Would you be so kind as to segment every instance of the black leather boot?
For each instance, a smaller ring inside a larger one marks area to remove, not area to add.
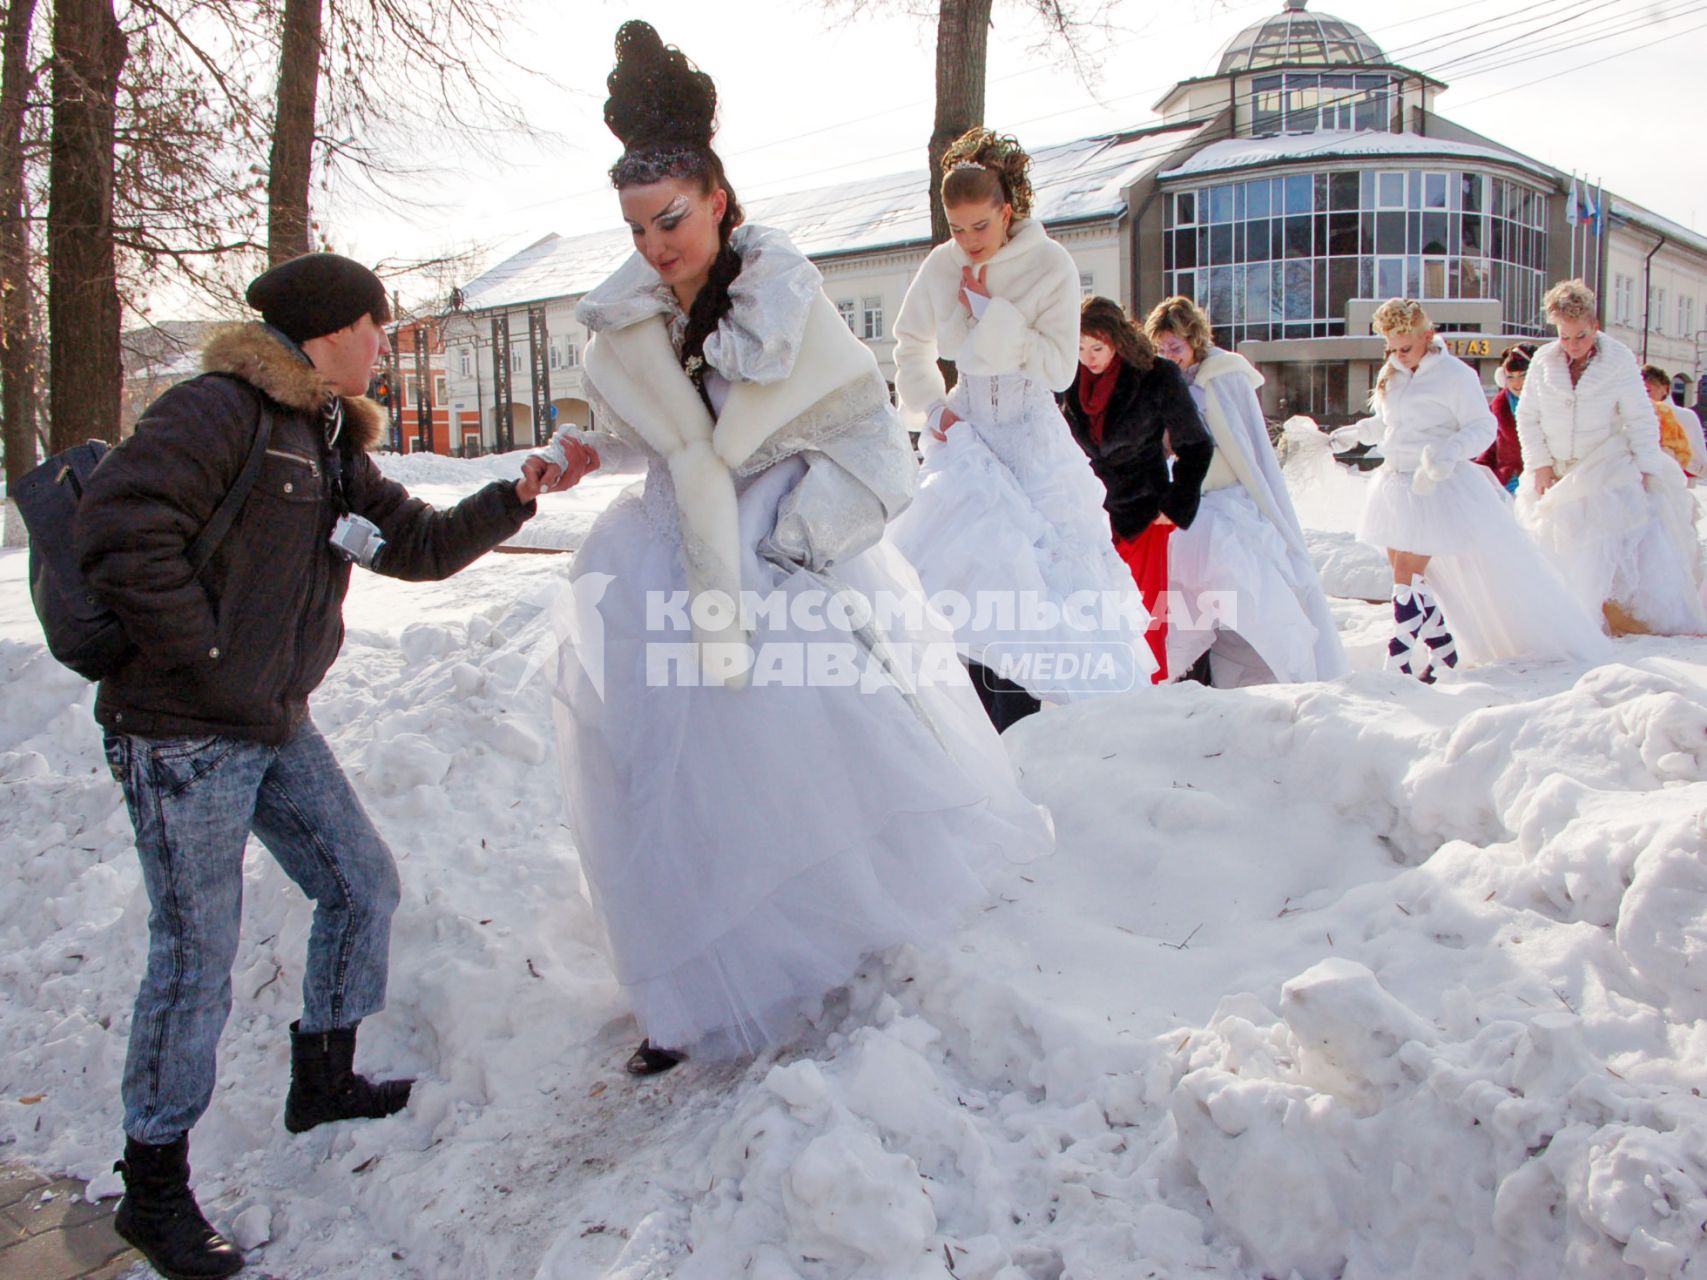
[[[291,1133],[300,1133],[324,1123],[346,1119],[381,1118],[401,1110],[408,1102],[413,1081],[408,1079],[373,1082],[352,1071],[357,1027],[303,1034],[295,1021],[291,1025],[291,1083],[285,1106],[285,1126]]]
[[[114,1227],[121,1237],[144,1254],[151,1266],[168,1280],[214,1280],[236,1274],[245,1265],[238,1249],[214,1230],[202,1214],[189,1188],[188,1142],[186,1134],[170,1145],[149,1145],[127,1137],[124,1158],[113,1166],[123,1177],[127,1189],[115,1215]]]
[[[643,1039],[641,1044],[626,1061],[625,1068],[628,1074],[636,1076],[649,1076],[666,1072],[685,1060],[686,1055],[677,1051],[662,1049],[652,1046],[649,1039]]]

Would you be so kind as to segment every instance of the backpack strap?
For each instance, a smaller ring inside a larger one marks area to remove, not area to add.
[[[273,429],[273,415],[263,395],[260,407],[258,426],[253,444],[240,475],[211,518],[189,548],[188,558],[195,575],[199,576],[226,535],[257,479]]]

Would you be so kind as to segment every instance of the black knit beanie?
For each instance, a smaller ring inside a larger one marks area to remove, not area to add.
[[[390,321],[390,311],[383,283],[370,269],[348,258],[332,253],[311,253],[280,263],[252,281],[245,292],[249,305],[260,311],[264,320],[298,343],[336,332],[358,321],[364,315],[371,315],[378,324]]]

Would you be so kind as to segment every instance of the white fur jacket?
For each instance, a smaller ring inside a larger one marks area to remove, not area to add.
[[[1497,424],[1474,368],[1446,351],[1443,341],[1436,337],[1414,372],[1390,359],[1378,378],[1378,388],[1372,407],[1376,416],[1359,424],[1361,439],[1380,444],[1387,464],[1396,471],[1423,477],[1412,482],[1418,492],[1428,492],[1434,482],[1444,481],[1458,465],[1481,454],[1496,438]]]
[[[1626,453],[1638,471],[1674,486],[1682,477],[1674,461],[1661,450],[1656,412],[1643,383],[1637,358],[1628,347],[1602,332],[1596,338],[1596,351],[1575,387],[1571,385],[1567,356],[1558,341],[1545,344],[1535,356],[1515,415],[1526,473],[1542,467],[1579,463],[1602,449]]]
[[[1015,224],[1009,241],[986,262],[985,285],[992,297],[981,319],[975,321],[959,299],[962,270],[972,262],[952,240],[937,247],[925,259],[907,293],[894,328],[897,391],[908,426],[918,430],[932,410],[946,401],[945,385],[936,361],[940,357],[955,362],[960,372],[973,375],[1022,374],[1058,393],[1071,385],[1078,368],[1080,294],[1079,271],[1068,250],[1048,237],[1040,221],[1026,220]]]
[[[721,591],[733,602],[741,588],[736,482],[798,454],[808,463],[805,474],[780,504],[774,529],[759,550],[817,572],[866,549],[880,540],[885,525],[911,502],[917,467],[875,359],[822,293],[819,273],[779,231],[745,225],[731,239],[744,264],[730,291],[734,307],[704,344],[706,363],[730,384],[715,420],[681,365],[677,352],[682,316],[671,291],[638,253],[583,299],[576,315],[595,335],[585,356],[589,396],[599,426],[664,460],[674,485],[684,566],[692,592]],[[695,611],[697,639],[712,643],[744,643],[750,639],[735,620],[720,630],[700,629]]]

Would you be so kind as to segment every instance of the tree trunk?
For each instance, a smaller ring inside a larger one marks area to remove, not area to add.
[[[121,312],[115,274],[113,209],[115,98],[126,47],[110,0],[57,0],[55,7],[48,229],[49,275],[50,447],[55,453],[92,436],[117,441],[123,376],[120,349]]]
[[[268,236],[269,266],[311,251],[309,199],[318,84],[321,60],[322,0],[285,0],[282,48],[277,85],[277,112],[274,124],[268,182],[269,219]]]
[[[25,209],[23,129],[29,80],[29,40],[36,0],[9,0],[0,57],[0,447],[4,450],[7,493],[11,496],[19,479],[36,463],[37,366],[29,237]],[[21,540],[21,527],[9,497],[6,505],[4,544],[12,545]]]
[[[950,237],[940,196],[940,163],[948,147],[968,129],[984,124],[987,53],[993,0],[940,0],[937,34],[935,122],[928,149],[932,245],[943,243]]]

